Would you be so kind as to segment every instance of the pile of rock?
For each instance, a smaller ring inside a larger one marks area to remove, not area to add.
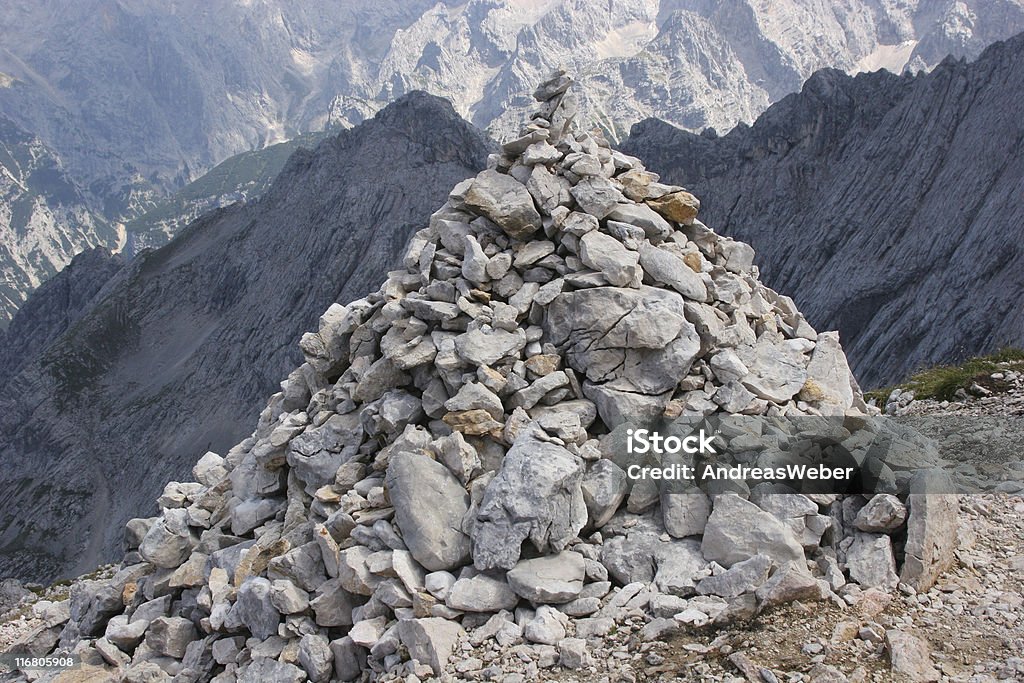
[[[599,640],[627,619],[653,640],[675,630],[748,617],[767,607],[791,600],[854,600],[863,587],[894,587],[898,580],[925,588],[940,570],[956,506],[951,497],[802,495],[767,486],[753,490],[684,492],[631,480],[609,450],[610,431],[666,416],[699,418],[724,413],[767,417],[837,415],[845,439],[870,422],[835,333],[816,334],[790,300],[759,283],[751,247],[716,234],[695,219],[700,202],[682,188],[663,184],[636,159],[612,150],[600,134],[576,132],[570,79],[558,73],[534,93],[541,107],[521,138],[506,143],[485,172],[456,186],[447,202],[411,241],[401,270],[392,272],[378,292],[345,306],[333,305],[300,344],[307,361],[291,374],[263,412],[253,435],[222,456],[207,452],[194,467],[195,483],[168,483],[155,518],[131,520],[126,530],[127,556],[113,580],[78,584],[59,644],[97,654],[131,680],[316,681],[479,673],[488,663],[469,654],[515,648],[537,666],[586,667]]]

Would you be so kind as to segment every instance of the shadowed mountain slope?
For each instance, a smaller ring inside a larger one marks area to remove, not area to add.
[[[33,361],[27,363],[0,388],[0,575],[17,575],[38,580],[76,574],[115,554],[124,520],[148,512],[164,481],[183,478],[206,449],[226,449],[245,435],[264,399],[300,360],[296,342],[333,301],[349,301],[367,293],[387,271],[413,231],[420,229],[454,184],[482,168],[490,142],[458,116],[446,101],[414,92],[381,111],[374,119],[324,142],[313,151],[296,151],[268,193],[252,204],[231,206],[199,218],[163,249],[143,253],[124,268],[104,297]]]
[[[1024,343],[1024,311],[1019,304],[1024,287],[1024,256],[1021,245],[1024,222],[1024,116],[1019,103],[1024,87],[1024,35],[990,47],[974,64],[948,59],[931,73],[915,77],[879,72],[851,77],[832,69],[818,72],[796,93],[769,108],[752,127],[740,126],[724,136],[691,134],[654,119],[635,125],[623,149],[644,159],[665,181],[685,185],[702,200],[702,221],[754,246],[767,284],[791,295],[816,328],[838,329],[857,376],[868,388],[899,379],[917,367],[977,355],[1003,345]]]

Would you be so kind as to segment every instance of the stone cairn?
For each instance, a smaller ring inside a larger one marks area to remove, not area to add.
[[[167,484],[156,517],[127,523],[125,559],[112,580],[78,583],[57,647],[100,656],[129,680],[310,681],[493,676],[482,669],[501,651],[515,647],[527,678],[543,667],[586,668],[614,629],[633,628],[648,641],[680,629],[728,623],[791,600],[830,600],[844,607],[870,591],[927,588],[944,566],[956,507],[947,496],[782,494],[773,489],[682,494],[656,482],[634,482],[602,438],[617,427],[663,416],[839,416],[840,425],[869,418],[835,333],[816,333],[792,303],[758,281],[751,246],[717,235],[696,219],[700,202],[682,188],[664,184],[637,159],[612,150],[599,132],[577,132],[571,79],[558,72],[533,93],[541,105],[519,139],[506,143],[480,174],[461,183],[408,246],[402,270],[393,271],[378,292],[344,306],[333,304],[300,343],[305,358],[262,412],[255,432],[223,457],[207,452],[194,467],[195,482]]]

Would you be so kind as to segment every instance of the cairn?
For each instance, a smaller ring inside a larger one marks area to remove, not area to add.
[[[207,452],[194,466],[195,482],[167,484],[156,517],[131,520],[126,529],[127,554],[112,580],[77,583],[66,623],[47,626],[58,647],[100,659],[129,681],[311,681],[480,676],[511,647],[530,677],[543,667],[588,667],[614,628],[634,629],[646,641],[677,631],[748,618],[765,609],[794,599],[853,603],[866,591],[929,586],[949,559],[949,524],[955,524],[956,498],[916,496],[921,476],[883,464],[876,469],[889,489],[876,495],[802,494],[774,485],[720,489],[630,478],[617,439],[627,427],[668,419],[829,420],[842,444],[878,433],[834,332],[816,333],[788,298],[759,283],[752,247],[715,233],[696,219],[700,201],[683,188],[662,183],[636,159],[613,150],[600,133],[577,131],[571,79],[558,72],[533,93],[540,107],[519,138],[506,143],[485,171],[457,185],[376,293],[343,306],[334,303],[300,344],[305,359],[270,400],[252,435],[223,456]],[[757,463],[776,455],[755,439],[746,446]]]

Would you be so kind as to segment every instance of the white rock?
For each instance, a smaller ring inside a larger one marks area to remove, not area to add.
[[[459,623],[440,618],[433,617],[400,621],[398,625],[399,638],[408,651],[410,657],[430,667],[435,675],[440,675],[447,664],[460,637],[465,634]]]
[[[550,604],[565,603],[576,598],[582,589],[585,575],[584,557],[576,552],[564,551],[555,555],[519,561],[516,566],[507,572],[506,578],[510,587],[520,596],[535,604],[545,603]]]

